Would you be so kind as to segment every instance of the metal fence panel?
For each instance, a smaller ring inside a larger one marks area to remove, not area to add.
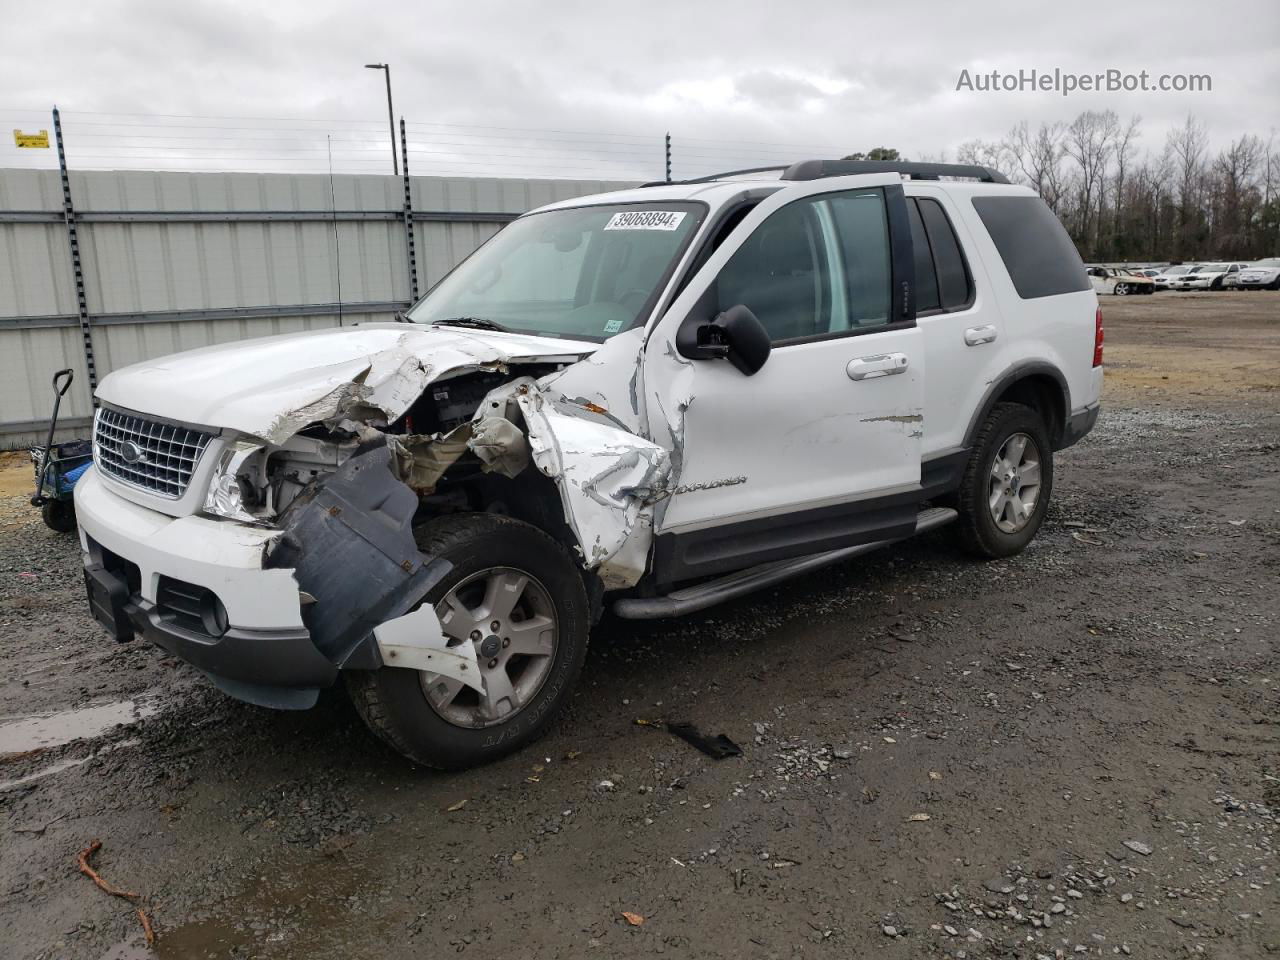
[[[385,176],[294,174],[73,171],[71,176],[98,376],[135,362],[214,343],[338,325],[339,281],[345,322],[389,320],[410,296],[401,179]],[[57,171],[0,170],[0,449],[12,449],[41,439],[52,397],[48,381],[55,370],[70,366],[78,376],[61,409],[68,425],[59,436],[83,435],[91,410]],[[549,202],[629,186],[605,181],[412,177],[419,288],[426,290],[500,228],[507,218]]]

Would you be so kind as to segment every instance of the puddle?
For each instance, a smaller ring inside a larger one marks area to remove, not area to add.
[[[0,792],[28,784],[46,777],[81,765],[96,757],[118,749],[126,748],[138,745],[142,741],[132,738],[109,745],[89,756],[78,758],[68,758],[49,765],[25,776],[9,780],[0,781]]]
[[[77,756],[41,767],[34,773],[28,773],[26,777],[19,777],[14,780],[0,780],[0,792],[29,783],[49,777],[56,773],[60,773],[88,762],[97,756],[111,753],[111,750],[119,750],[129,746],[137,746],[142,740],[123,740],[116,744],[111,744],[88,756]]]
[[[0,724],[0,755],[57,747],[77,740],[94,738],[103,735],[119,724],[129,724],[155,714],[160,709],[154,701],[142,698],[136,700],[120,701],[96,705],[74,710],[25,717]]]
[[[255,960],[293,960],[323,951],[326,955],[387,956],[386,952],[370,953],[357,949],[357,942],[381,939],[369,914],[370,890],[376,884],[366,868],[343,857],[328,858],[320,871],[311,865],[280,868],[251,882],[241,894],[223,905],[218,914],[161,931],[154,950],[160,960],[223,960],[228,957],[251,957]]]

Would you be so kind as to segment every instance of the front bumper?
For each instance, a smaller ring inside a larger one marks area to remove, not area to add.
[[[217,686],[237,698],[273,708],[302,709],[313,705],[320,689],[334,683],[339,669],[315,647],[302,617],[298,586],[290,569],[263,569],[264,550],[278,531],[197,516],[175,518],[152,511],[113,494],[91,468],[76,485],[75,500],[85,566],[86,586],[94,616],[119,640],[137,634],[206,673]],[[220,606],[218,616],[204,620],[175,599],[175,583],[189,594],[213,595]]]

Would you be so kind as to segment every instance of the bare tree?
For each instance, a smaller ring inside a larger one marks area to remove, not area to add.
[[[1042,122],[1033,134],[1024,119],[1012,129],[1006,141],[1006,153],[1014,162],[1029,186],[1036,190],[1051,208],[1057,211],[1061,203],[1062,172],[1061,165],[1064,149],[1062,142],[1063,124]]]
[[[1094,216],[1095,207],[1102,208],[1107,165],[1119,127],[1119,119],[1114,111],[1084,111],[1067,127],[1064,144],[1066,155],[1077,164],[1079,174],[1076,213],[1078,233],[1089,254],[1098,248],[1097,221],[1101,218]]]
[[[1128,223],[1126,217],[1126,181],[1137,147],[1136,141],[1140,137],[1141,117],[1135,114],[1124,127],[1117,127],[1112,150],[1115,171],[1113,192],[1114,197],[1108,246],[1112,256],[1128,255]]]
[[[1183,125],[1169,132],[1166,146],[1175,168],[1178,185],[1178,224],[1174,247],[1176,256],[1196,256],[1196,251],[1205,239],[1203,227],[1207,220],[1200,204],[1203,192],[1207,138],[1203,125],[1192,115],[1188,115]]]
[[[1248,249],[1261,199],[1258,178],[1265,159],[1265,147],[1261,139],[1254,135],[1246,134],[1229,144],[1214,161],[1212,171],[1216,180],[1217,207],[1215,221],[1214,251],[1218,256],[1239,257]]]

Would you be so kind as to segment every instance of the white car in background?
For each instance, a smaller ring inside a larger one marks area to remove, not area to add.
[[[1190,272],[1194,265],[1178,265],[1167,267],[1152,278],[1157,290],[1170,289],[1172,282],[1176,279]]]
[[[1280,290],[1280,258],[1267,258],[1245,266],[1228,281],[1226,285],[1238,289],[1261,289]]]
[[[1189,272],[1171,280],[1168,289],[1177,290],[1222,290],[1228,277],[1233,277],[1250,264],[1242,262],[1211,262],[1197,265]]]

